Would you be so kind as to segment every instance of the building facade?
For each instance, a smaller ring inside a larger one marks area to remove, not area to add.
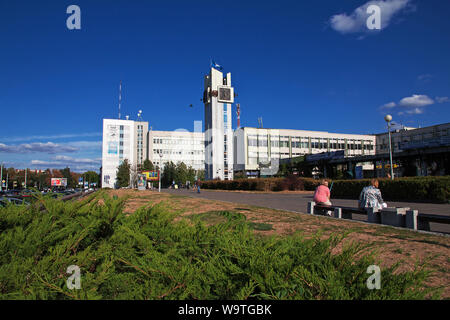
[[[102,163],[102,187],[116,188],[116,175],[118,167],[126,158],[131,166],[135,168],[145,160],[148,156],[148,122],[127,120],[111,119],[103,119]]]
[[[446,146],[450,145],[450,123],[446,123],[442,124],[420,128],[407,128],[391,131],[391,136],[392,152],[400,152],[405,150],[421,148],[428,146]],[[385,133],[377,134],[376,137],[377,154],[385,153],[389,153],[389,139],[388,134],[386,131]]]
[[[377,157],[386,158],[389,151],[388,133],[373,135],[345,134],[314,131],[283,129],[270,129],[247,127],[240,127],[233,132],[231,128],[231,104],[219,102],[214,91],[231,83],[231,75],[227,73],[227,78],[222,78],[222,74],[213,68],[205,80],[206,91],[211,93],[205,97],[205,132],[198,128],[194,132],[182,131],[148,131],[148,122],[127,120],[103,119],[102,168],[102,187],[116,188],[116,169],[126,158],[135,169],[147,159],[162,169],[167,162],[171,161],[176,164],[182,162],[196,170],[205,170],[205,179],[232,179],[236,172],[244,173],[248,176],[255,176],[264,171],[276,173],[280,160],[306,155],[314,155],[326,152],[330,153],[341,150],[345,159],[361,159],[364,166],[368,166],[364,161],[372,161],[371,169],[375,170]],[[410,128],[392,131],[392,143],[394,158],[394,167],[398,161],[397,176],[412,175],[448,174],[450,170],[450,123],[416,129]],[[382,162],[380,170],[385,170]]]
[[[437,125],[420,128],[409,128],[391,131],[391,141],[395,176],[418,176],[441,175],[446,175],[450,174],[450,123],[445,123]],[[387,132],[376,135],[377,155],[385,155],[388,159],[389,147],[389,137]]]
[[[234,102],[234,90],[231,84],[231,73],[227,73],[226,77],[223,77],[223,73],[212,67],[208,76],[206,75],[204,81],[204,92],[203,96],[205,123],[205,168],[205,179],[208,180],[212,179],[233,180],[233,151],[232,144],[233,140],[232,123],[232,112],[231,107]]]
[[[242,172],[249,176],[256,175],[262,166],[266,167],[273,163],[277,164],[280,159],[285,159],[305,155],[344,150],[344,156],[349,157],[360,155],[368,155],[375,154],[375,147],[376,139],[374,135],[343,134],[326,132],[284,129],[269,129],[246,127],[242,127],[235,130],[233,139],[234,145],[234,164],[235,172]]]
[[[184,162],[188,168],[190,166],[196,170],[204,170],[205,166],[205,149],[204,132],[173,131],[159,131],[151,130],[149,133],[149,158],[155,166],[157,166],[163,169],[165,164],[171,161],[175,164],[179,162]]]

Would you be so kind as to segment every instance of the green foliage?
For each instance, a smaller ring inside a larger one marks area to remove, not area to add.
[[[396,178],[395,180],[385,179],[379,179],[383,198],[390,201],[406,201],[445,202],[450,201],[450,176],[434,177],[414,177]],[[314,191],[319,184],[319,181],[311,178],[297,177],[293,175],[283,178],[238,179],[231,181],[224,181],[212,180],[202,182],[202,188],[207,189],[232,190],[280,191],[289,190],[301,190]],[[359,180],[333,180],[332,198],[345,198],[358,199],[360,193],[363,188],[370,184],[370,179],[363,179]]]
[[[285,178],[267,178],[247,179],[225,180],[224,181],[216,180],[203,181],[201,186],[205,189],[233,190],[256,191],[276,191],[293,190],[291,191],[300,190],[315,190],[320,181],[309,178],[297,177],[293,175],[290,175]]]
[[[71,174],[70,168],[67,167],[61,170],[60,171],[63,177],[67,179],[67,187],[72,187],[72,188],[76,186],[76,184]]]
[[[100,180],[99,174],[94,171],[88,171],[83,174],[84,180],[84,181],[90,183],[88,184],[95,183],[99,186]]]
[[[341,243],[345,235],[335,236],[322,240],[317,236],[309,240],[297,235],[281,238],[261,238],[254,235],[242,214],[225,211],[218,213],[226,219],[222,222],[208,227],[199,219],[174,221],[176,214],[167,211],[162,203],[150,208],[142,208],[128,217],[123,213],[124,199],[108,198],[105,192],[100,192],[99,196],[80,201],[71,201],[64,203],[54,199],[43,198],[39,199],[45,210],[39,210],[39,206],[10,206],[0,209],[0,299],[234,299],[422,299],[433,290],[423,288],[429,272],[419,265],[413,272],[395,273],[397,266],[382,270],[381,290],[370,290],[366,288],[367,267],[377,262],[373,253],[359,258],[364,247],[360,245],[345,245],[340,253],[332,255],[332,250]],[[65,282],[69,276],[66,272],[69,265],[78,265],[81,270],[81,290],[69,290]]]
[[[145,159],[147,160],[144,160],[142,167],[142,171],[151,171],[155,170],[153,163],[149,159]]]
[[[171,160],[170,162],[166,162],[164,165],[164,168],[161,177],[161,183],[163,187],[166,187],[172,185],[172,182],[175,181],[176,175],[176,166]]]
[[[124,187],[128,187],[130,184],[130,172],[131,168],[129,163],[127,159],[125,159],[119,166],[117,170],[116,178],[117,180],[117,185],[119,188]]]
[[[195,169],[190,166],[188,168],[184,162],[178,162],[176,165],[172,162],[167,162],[164,166],[164,170],[162,174],[161,182],[164,188],[171,185],[174,180],[176,184],[185,184],[189,180],[192,186],[194,184],[196,175],[197,175],[197,179],[203,179],[204,175],[203,170],[196,171]]]
[[[450,176],[434,177],[411,177],[397,178],[393,180],[387,179],[379,179],[379,186],[384,200],[393,201],[414,201],[437,202],[447,203],[450,199]],[[339,198],[348,198],[357,199],[363,187],[370,185],[370,179],[365,179],[361,180],[338,180],[333,182],[332,197]]]

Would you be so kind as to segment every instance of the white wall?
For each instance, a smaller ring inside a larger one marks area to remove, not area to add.
[[[134,121],[129,120],[107,119],[103,119],[103,130],[102,153],[102,187],[115,188],[117,168],[123,159],[128,159],[129,163],[133,165],[136,161],[135,154],[136,154],[135,125]],[[123,138],[120,137],[121,131],[119,126],[123,126]],[[124,153],[119,153],[121,149]],[[105,177],[109,177],[109,179],[105,179]],[[111,135],[115,132],[114,136]],[[120,145],[121,141],[123,145]]]
[[[149,132],[149,159],[156,165],[163,169],[165,163],[171,161],[176,164],[179,162],[184,162],[188,167],[191,166],[196,170],[204,170],[205,151],[204,140],[204,132],[172,131],[157,131],[153,130]],[[162,150],[162,159],[159,155]]]

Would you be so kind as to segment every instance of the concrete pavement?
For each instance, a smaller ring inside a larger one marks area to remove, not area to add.
[[[201,190],[201,194],[195,193],[192,189],[188,190],[184,189],[163,189],[162,192],[167,192],[171,194],[180,195],[213,200],[218,200],[257,206],[303,213],[307,213],[307,203],[312,200],[313,194],[294,194],[272,193],[257,193],[235,192],[221,191]],[[401,202],[387,202],[389,207],[407,207],[418,210],[422,213],[436,214],[450,216],[450,204],[413,203]],[[357,207],[357,200],[337,199],[331,199],[333,205],[352,207]],[[431,231],[438,232],[450,233],[450,225],[431,223],[430,225]],[[366,221],[367,216],[359,215],[354,215],[354,220]]]

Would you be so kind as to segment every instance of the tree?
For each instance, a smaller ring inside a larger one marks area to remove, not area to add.
[[[71,188],[75,187],[75,183],[70,171],[70,168],[66,167],[60,171],[62,175],[62,177],[67,179],[67,187],[71,187]]]
[[[175,178],[176,183],[185,184],[187,180],[188,176],[188,169],[185,163],[183,162],[179,162],[176,167],[176,171]]]
[[[154,167],[153,163],[148,159],[147,159],[143,161],[142,170],[145,171],[151,171],[155,170]]]
[[[84,181],[89,183],[90,186],[92,183],[96,183],[97,186],[99,186],[99,174],[98,174],[94,171],[88,171],[83,174]]]
[[[118,188],[127,187],[130,185],[130,165],[127,159],[125,159],[119,166],[117,170],[116,177],[116,185]]]
[[[175,164],[171,161],[170,162],[166,162],[164,165],[164,168],[161,177],[161,184],[166,187],[172,184],[176,177],[176,168]]]
[[[192,166],[188,166],[190,167],[187,170],[187,181],[190,181],[191,185],[193,185],[195,181],[196,171]]]
[[[201,181],[203,181],[205,178],[205,170],[198,170],[197,173],[197,179]]]

